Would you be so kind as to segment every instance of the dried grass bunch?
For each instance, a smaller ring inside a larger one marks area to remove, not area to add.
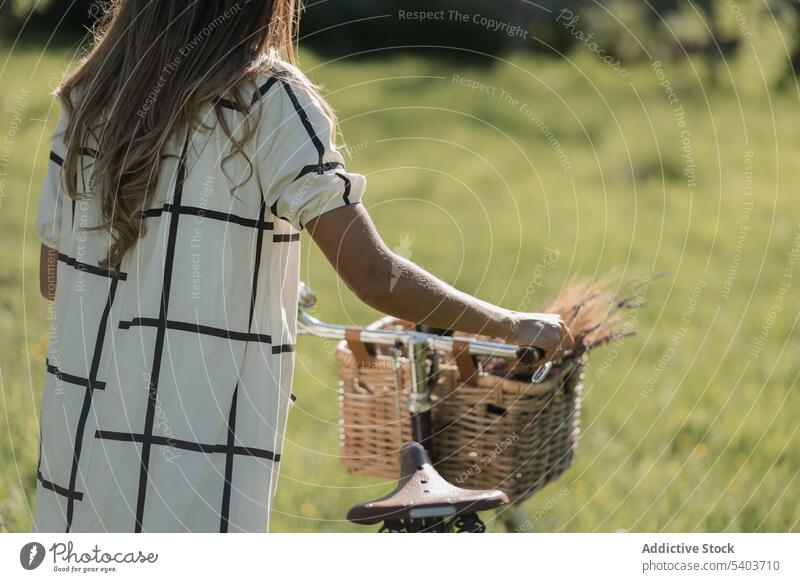
[[[595,282],[577,279],[569,283],[557,297],[543,306],[540,311],[559,314],[569,327],[576,344],[556,365],[562,365],[580,357],[594,348],[617,341],[634,334],[632,318],[625,318],[626,313],[635,312],[646,303],[644,297],[654,279],[663,275],[656,275],[632,280],[622,285],[614,292],[610,291],[615,281],[615,276],[606,276]],[[518,361],[508,361],[501,358],[489,358],[483,364],[483,369],[488,373],[520,380],[529,379],[533,371],[531,366]]]

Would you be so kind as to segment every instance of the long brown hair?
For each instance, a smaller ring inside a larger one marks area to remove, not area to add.
[[[237,153],[255,131],[245,118],[243,138],[235,139],[221,114],[219,96],[228,95],[240,110],[247,111],[250,104],[240,89],[266,69],[275,58],[295,64],[294,41],[302,0],[189,0],[183,3],[172,0],[112,0],[95,30],[93,48],[75,71],[63,82],[56,92],[68,116],[64,140],[67,147],[63,168],[67,194],[74,200],[91,194],[100,197],[102,222],[92,229],[106,229],[111,235],[112,243],[102,266],[115,268],[145,229],[140,215],[153,194],[161,165],[163,147],[169,137],[194,125],[204,104],[215,102],[217,117]],[[77,175],[87,148],[96,150],[91,182],[79,191]]]

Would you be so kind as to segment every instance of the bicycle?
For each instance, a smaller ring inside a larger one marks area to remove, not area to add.
[[[417,330],[394,330],[380,329],[380,322],[364,328],[356,328],[322,322],[308,312],[316,303],[316,297],[309,287],[301,282],[298,300],[298,334],[340,341],[348,339],[355,330],[363,343],[386,346],[394,350],[404,349],[412,369],[412,388],[407,405],[411,418],[413,441],[404,443],[400,450],[400,474],[396,487],[386,496],[352,507],[347,514],[347,519],[359,525],[373,525],[384,522],[379,531],[400,533],[435,532],[483,533],[486,527],[477,512],[497,509],[509,503],[508,495],[499,490],[473,490],[457,487],[442,477],[434,467],[425,446],[433,438],[431,416],[431,384],[426,362],[436,361],[430,357],[440,351],[453,352],[453,338]],[[469,355],[521,360],[533,365],[542,359],[543,353],[534,346],[518,346],[475,339],[464,339]],[[511,507],[504,519],[509,532],[519,528],[521,517],[518,510]],[[532,383],[542,383],[550,371],[553,363],[548,362],[534,370]]]

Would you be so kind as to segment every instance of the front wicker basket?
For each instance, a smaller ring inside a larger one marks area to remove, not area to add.
[[[451,483],[470,489],[501,489],[515,502],[520,502],[559,476],[572,464],[578,440],[584,358],[554,367],[544,382],[536,384],[480,373],[464,381],[452,355],[441,353],[436,387],[433,392],[433,446],[428,448],[439,472]],[[340,439],[343,463],[351,474],[397,479],[399,470],[397,454],[402,444],[412,439],[410,416],[407,405],[411,384],[410,364],[403,354],[396,359],[380,349],[374,349],[367,360],[363,346],[353,340],[340,342],[335,352],[340,375]],[[406,327],[408,322],[383,320],[383,326]],[[361,355],[358,359],[352,347]]]

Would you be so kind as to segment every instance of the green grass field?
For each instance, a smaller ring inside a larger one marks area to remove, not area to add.
[[[575,467],[522,506],[535,531],[800,531],[800,411],[797,259],[800,237],[798,97],[795,86],[768,92],[756,69],[734,68],[717,70],[715,85],[701,62],[663,65],[664,77],[646,64],[632,67],[626,79],[584,53],[570,62],[522,57],[487,68],[411,55],[383,61],[324,63],[307,54],[304,63],[311,77],[326,87],[351,153],[349,167],[368,176],[366,204],[388,244],[457,287],[513,309],[541,304],[574,276],[595,277],[615,269],[622,280],[668,270],[672,274],[648,290],[648,304],[634,319],[639,334],[610,350],[594,352],[586,381],[580,454]],[[37,293],[38,243],[32,226],[56,113],[48,89],[71,60],[67,52],[1,49],[0,54],[0,141],[0,290],[0,529],[16,532],[30,528],[37,452],[37,415],[47,337],[48,305]],[[350,505],[387,492],[387,482],[348,476],[338,459],[337,376],[329,347],[311,337],[300,340],[294,389],[300,398],[291,415],[272,531],[357,531],[342,518]],[[310,241],[304,241],[303,277],[319,295],[319,316],[339,322],[367,323],[378,316],[348,293]],[[559,251],[555,266],[536,269],[548,249]],[[667,82],[678,101],[668,103]]]

